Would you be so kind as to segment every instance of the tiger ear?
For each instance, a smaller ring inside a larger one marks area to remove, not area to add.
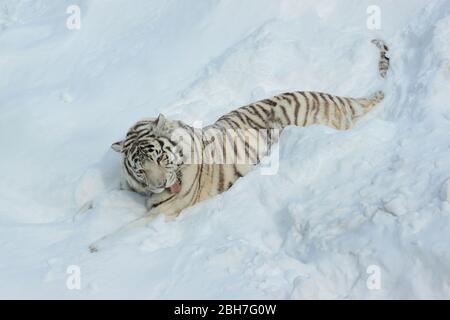
[[[117,152],[122,153],[123,149],[123,141],[120,141],[113,143],[111,146],[112,149]]]
[[[166,120],[165,116],[163,114],[159,114],[155,122],[155,125],[154,130],[157,131],[162,131],[160,130],[164,127]]]

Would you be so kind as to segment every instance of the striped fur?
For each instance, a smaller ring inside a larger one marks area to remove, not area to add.
[[[163,116],[143,120],[132,126],[124,140],[114,144],[113,149],[123,153],[124,176],[129,186],[135,191],[150,195],[147,205],[151,208],[150,215],[163,213],[169,216],[176,216],[184,209],[230,188],[237,179],[245,175],[264,155],[255,155],[255,145],[249,142],[240,135],[239,130],[245,129],[252,130],[258,136],[257,130],[277,129],[281,130],[289,125],[306,126],[313,124],[322,124],[341,130],[349,129],[361,117],[384,98],[383,92],[379,91],[369,97],[361,98],[342,97],[320,92],[297,91],[285,93],[244,106],[220,117],[215,123],[198,131],[179,121],[166,120]],[[210,149],[210,156],[220,150],[224,156],[231,154],[238,157],[256,156],[254,163],[186,163],[186,154],[173,138],[173,131],[180,128],[186,131],[195,143],[188,149],[193,153],[198,149]],[[379,74],[384,78],[389,67],[389,60],[386,55],[388,49],[382,40],[373,40],[372,42],[380,49]],[[240,145],[227,145],[225,138],[232,133],[231,128],[236,132],[234,140],[240,141]],[[208,137],[208,131],[223,132],[224,141]],[[181,183],[181,189],[178,193],[171,192],[170,187],[177,181]],[[277,141],[268,135],[264,137],[269,144]]]
[[[372,41],[377,47],[380,51],[379,66],[379,70],[380,76],[384,78],[386,75],[389,68],[390,61],[386,54],[388,54],[387,53],[389,49],[387,45],[382,40],[378,39],[373,39]]]

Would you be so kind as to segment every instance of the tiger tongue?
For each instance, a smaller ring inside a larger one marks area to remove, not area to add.
[[[170,191],[171,192],[173,193],[177,193],[181,191],[181,183],[178,179],[174,184],[169,187]]]

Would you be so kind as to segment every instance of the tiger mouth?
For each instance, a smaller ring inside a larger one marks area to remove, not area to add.
[[[172,193],[179,193],[181,190],[181,182],[178,178],[175,183],[172,185],[166,188]]]

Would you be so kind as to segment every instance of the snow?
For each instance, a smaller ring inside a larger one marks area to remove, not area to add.
[[[181,0],[87,1],[1,0],[0,5],[0,146],[0,298],[136,298],[155,299],[178,298],[346,299],[415,298],[450,298],[450,0],[379,1],[382,30],[369,30],[366,25],[368,1],[227,0],[185,1]],[[362,96],[383,88],[387,98],[351,130],[340,132],[323,126],[289,127],[281,135],[278,173],[264,176],[257,168],[224,193],[186,210],[177,220],[168,223],[161,216],[145,227],[113,239],[108,247],[92,255],[87,248],[92,241],[146,213],[143,196],[119,189],[119,156],[108,148],[139,118],[163,113],[170,118],[207,124],[226,112],[254,100],[290,90],[315,90],[344,95]],[[390,45],[391,68],[385,81],[376,76],[377,50],[369,41],[379,36]],[[66,29],[67,7],[77,3],[81,9],[81,29]],[[66,284],[73,264],[81,271],[81,290],[70,290]],[[379,270],[380,288],[367,286],[372,270]]]

